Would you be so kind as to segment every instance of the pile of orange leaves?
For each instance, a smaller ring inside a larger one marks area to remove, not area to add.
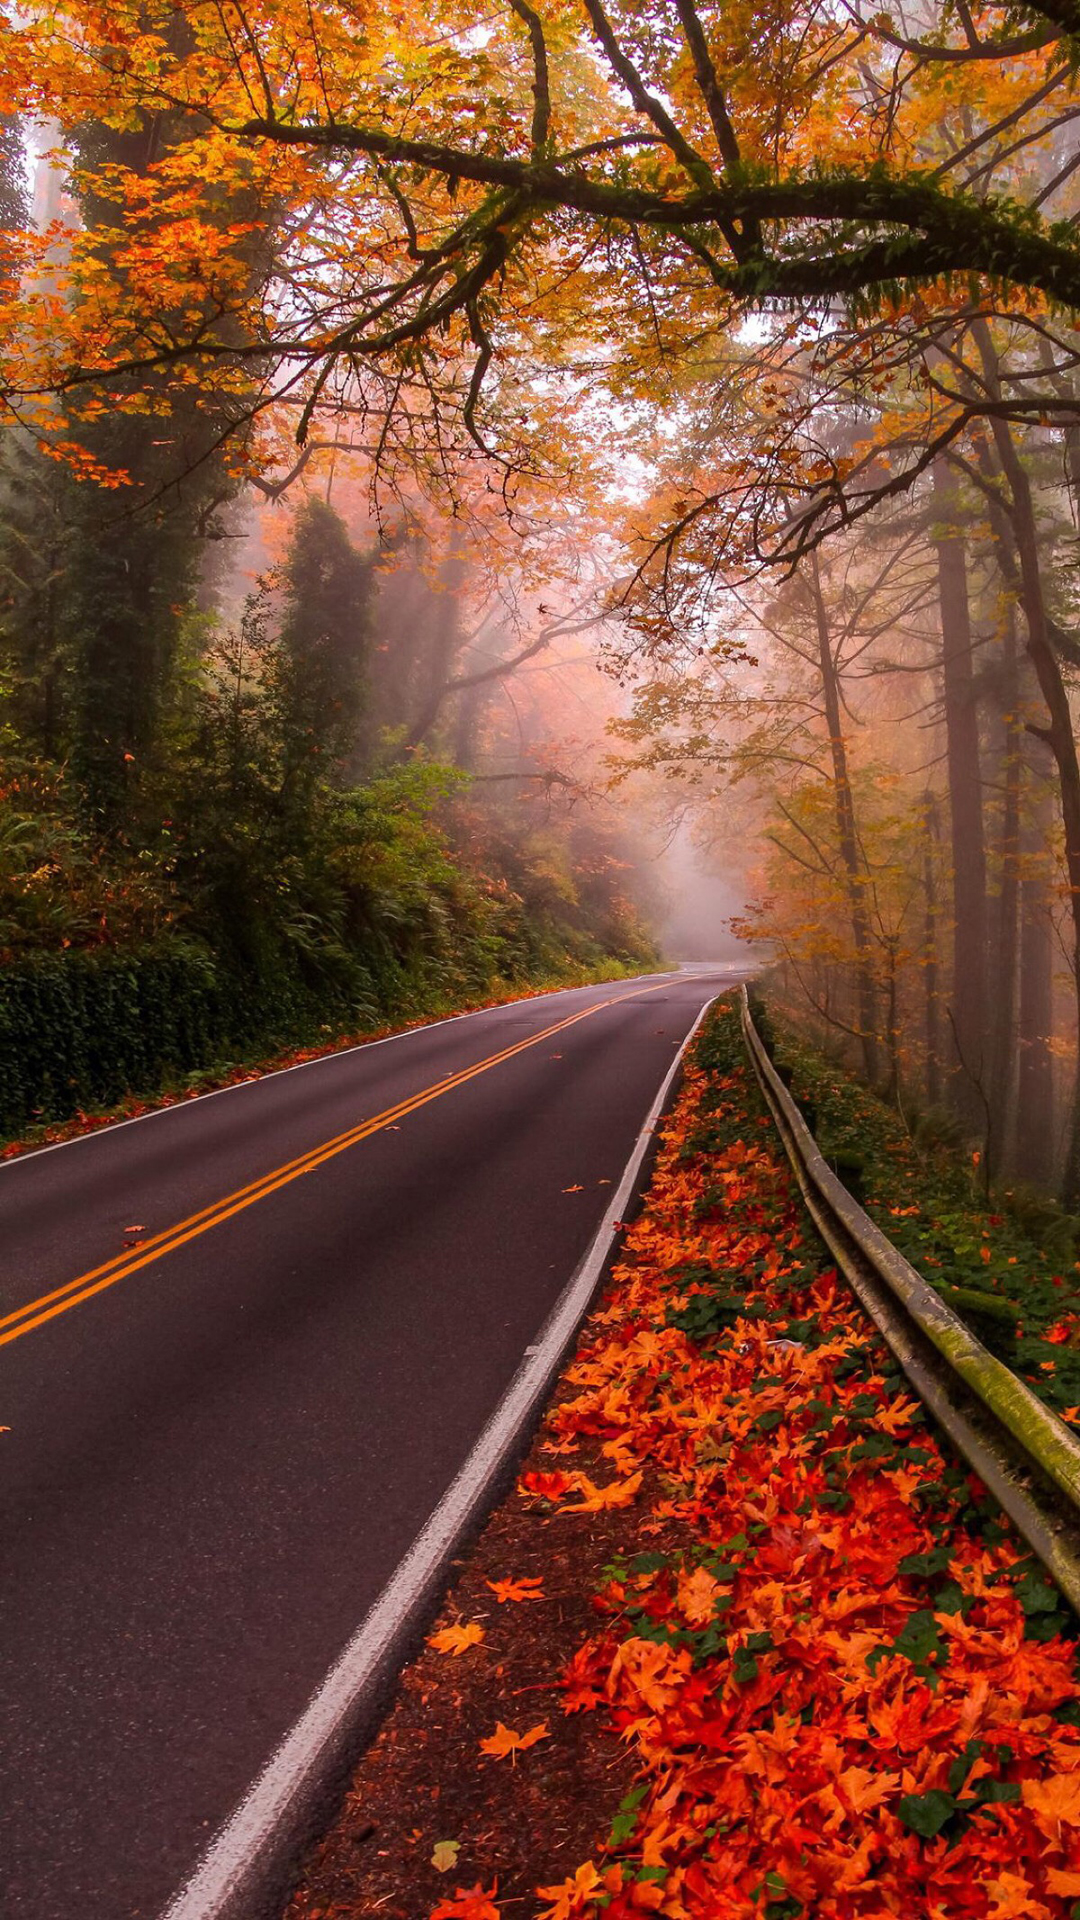
[[[936,1438],[857,1302],[807,1242],[783,1157],[758,1104],[731,1010],[722,1008],[706,1031],[667,1132],[649,1198],[549,1419],[551,1469],[525,1474],[520,1492],[547,1513],[623,1508],[627,1544],[597,1578],[598,1631],[576,1651],[563,1678],[563,1710],[595,1714],[598,1739],[622,1738],[638,1771],[611,1829],[564,1884],[536,1888],[546,1920],[664,1914],[675,1920],[895,1920],[1080,1920],[1080,1689],[1070,1625],[1057,1594],[993,1511],[981,1487]],[[436,1907],[431,1920],[499,1920],[497,1883],[456,1890]]]

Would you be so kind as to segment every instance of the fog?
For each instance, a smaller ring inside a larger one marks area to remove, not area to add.
[[[721,856],[695,844],[692,827],[681,822],[657,860],[661,901],[659,939],[666,955],[674,961],[726,963],[736,961],[752,965],[763,950],[737,938],[731,928],[732,917],[741,914],[746,905],[745,884],[720,865]]]

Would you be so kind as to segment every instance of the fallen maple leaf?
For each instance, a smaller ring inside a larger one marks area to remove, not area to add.
[[[539,1920],[568,1920],[572,1909],[591,1896],[601,1883],[601,1876],[590,1860],[578,1868],[574,1875],[557,1885],[536,1887],[536,1893],[539,1898],[551,1900],[554,1904],[544,1909]]]
[[[1052,1828],[1055,1834],[1060,1824],[1072,1826],[1080,1825],[1080,1775],[1051,1775],[1046,1781],[1026,1780],[1022,1783],[1022,1798],[1024,1805],[1032,1809],[1041,1824],[1045,1823]]]
[[[988,1911],[994,1920],[1035,1920],[1035,1916],[1045,1915],[1048,1911],[1043,1904],[1035,1901],[1032,1885],[1026,1877],[1003,1871],[1000,1876],[987,1883],[986,1890],[993,1903]]]
[[[584,1190],[582,1185],[576,1184],[561,1190],[564,1194],[577,1193]]]
[[[485,1629],[476,1622],[465,1625],[453,1625],[438,1632],[429,1637],[428,1644],[435,1650],[441,1653],[459,1656],[471,1646],[477,1644],[485,1638]]]
[[[531,1599],[536,1600],[543,1598],[543,1580],[539,1577],[520,1578],[486,1582],[487,1586],[495,1595],[499,1603],[519,1602]]]
[[[469,1889],[456,1888],[452,1897],[441,1901],[431,1912],[428,1920],[500,1920],[500,1910],[494,1899],[497,1889],[497,1880],[487,1890],[479,1883]]]
[[[567,1513],[585,1513],[625,1507],[633,1503],[642,1485],[643,1472],[639,1471],[624,1480],[615,1482],[605,1487],[597,1487],[584,1476],[584,1498],[580,1501],[564,1507],[563,1511]]]
[[[591,1709],[600,1704],[604,1696],[601,1687],[606,1674],[606,1663],[592,1641],[578,1648],[566,1666],[559,1683],[565,1690],[564,1712],[571,1713]]]
[[[555,1501],[578,1484],[578,1476],[561,1470],[555,1470],[548,1472],[532,1470],[522,1475],[519,1484],[521,1492]]]
[[[691,1626],[704,1626],[714,1618],[716,1610],[716,1599],[720,1590],[718,1581],[703,1567],[699,1567],[692,1574],[680,1576],[677,1593],[678,1604],[685,1618]]]
[[[854,1813],[861,1814],[881,1804],[894,1790],[899,1782],[899,1775],[894,1772],[869,1770],[858,1765],[852,1765],[839,1773],[836,1784],[843,1799]]]
[[[549,1736],[547,1723],[540,1723],[521,1735],[497,1721],[495,1734],[480,1742],[480,1749],[484,1754],[497,1759],[513,1756]]]
[[[1080,1896],[1080,1871],[1052,1868],[1047,1870],[1047,1891],[1067,1898]]]

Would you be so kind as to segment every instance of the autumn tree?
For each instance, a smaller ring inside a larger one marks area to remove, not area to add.
[[[667,472],[644,513],[627,486],[627,546],[637,567],[637,631],[654,654],[684,637],[726,648],[713,614],[718,589],[768,568],[794,570],[835,533],[862,527],[989,429],[1015,534],[1023,642],[1045,710],[1037,717],[1054,758],[1080,957],[1080,785],[1064,678],[1032,530],[1024,435],[1076,432],[1069,320],[1080,304],[1080,240],[1064,220],[1074,163],[1060,141],[1075,112],[1074,16],[1061,0],[1027,9],[931,10],[918,36],[884,15],[793,6],[744,12],[689,0],[652,0],[648,8],[593,0],[510,1],[481,25],[458,4],[394,9],[284,6],[258,21],[236,8],[18,14],[4,33],[9,109],[56,114],[69,144],[90,114],[123,131],[160,115],[181,115],[186,137],[166,155],[97,180],[139,239],[116,270],[85,232],[71,234],[64,301],[43,320],[30,299],[45,268],[28,240],[7,280],[11,324],[0,387],[41,438],[63,454],[96,410],[134,411],[145,388],[180,417],[194,392],[235,407],[238,427],[272,410],[291,419],[301,449],[337,417],[365,433],[384,489],[411,480],[458,500],[466,474],[494,474],[506,513],[599,470],[611,484],[630,453]],[[982,780],[962,676],[972,653],[964,545],[941,523],[940,562],[958,810]],[[281,210],[265,282],[246,271],[250,234],[224,221],[207,182],[226,182]],[[963,937],[984,957],[987,926],[977,860]],[[951,817],[959,870],[973,850],[978,821]],[[1008,337],[1002,368],[990,371],[978,328]],[[984,966],[960,966],[974,1026]],[[664,439],[691,447],[692,459],[664,462]],[[1068,1181],[1080,1184],[1080,1121]]]

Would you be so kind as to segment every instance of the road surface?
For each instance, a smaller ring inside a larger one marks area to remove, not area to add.
[[[661,1080],[704,1002],[737,974],[721,968],[558,993],[422,1029],[175,1107],[0,1166],[0,1400],[4,1557],[0,1635],[5,1664],[0,1752],[0,1911],[7,1920],[155,1920],[298,1715],[452,1479],[594,1234]]]

